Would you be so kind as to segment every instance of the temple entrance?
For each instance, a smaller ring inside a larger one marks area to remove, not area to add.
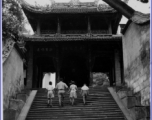
[[[89,85],[89,74],[86,64],[86,59],[82,56],[78,54],[80,53],[73,53],[71,54],[66,56],[63,61],[62,63],[62,67],[61,70],[60,75],[64,80],[65,84],[66,82],[68,86],[71,80],[75,81],[76,85],[79,87],[83,86],[84,82],[85,83]]]

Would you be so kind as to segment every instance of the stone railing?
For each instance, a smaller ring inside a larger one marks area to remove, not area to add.
[[[26,101],[30,94],[31,90],[23,90],[15,96],[17,97],[13,99],[10,99],[9,102],[9,107],[3,111],[3,120],[17,120],[18,117],[23,107],[26,102]]]

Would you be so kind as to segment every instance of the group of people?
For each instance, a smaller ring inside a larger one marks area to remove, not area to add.
[[[52,83],[50,80],[48,87],[47,88],[48,93],[47,91],[48,105],[48,107],[52,107],[53,105],[52,106],[52,101],[54,97],[55,92],[56,90],[58,91],[59,105],[61,107],[65,106],[64,105],[63,102],[64,104],[63,100],[64,102],[64,97],[66,90],[67,88],[68,90],[68,85],[67,87],[66,83],[64,83],[62,78],[60,78],[59,84],[58,82],[55,88],[53,88]],[[68,93],[70,93],[69,96],[72,107],[74,104],[74,102],[77,97],[77,92],[78,90],[76,85],[74,81],[71,81]],[[82,95],[83,99],[84,106],[86,103],[86,99],[89,94],[89,88],[85,83],[81,88],[80,94]]]

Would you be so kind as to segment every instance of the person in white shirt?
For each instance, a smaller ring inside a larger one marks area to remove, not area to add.
[[[74,81],[71,81],[70,89],[69,90],[70,94],[69,98],[70,96],[70,101],[73,107],[74,103],[75,98],[77,98],[77,92],[76,94],[77,88],[77,86],[76,86]]]
[[[84,106],[86,103],[86,99],[89,94],[89,86],[88,88],[84,82],[83,88],[82,86],[80,94],[82,95],[83,99]]]
[[[52,103],[54,96],[54,89],[52,85],[52,82],[50,81],[48,86],[47,87],[48,92],[47,93],[48,102],[48,106],[52,107]]]
[[[64,97],[65,91],[66,88],[67,90],[68,86],[64,83],[62,78],[60,78],[60,82],[58,84],[57,82],[56,88],[58,91],[59,105],[59,106],[63,106]]]

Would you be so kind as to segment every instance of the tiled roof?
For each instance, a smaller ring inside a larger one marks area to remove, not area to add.
[[[23,2],[21,2],[22,8],[31,12],[36,13],[46,14],[53,13],[85,13],[100,12],[115,12],[117,11],[108,5],[106,4],[100,4],[98,5],[94,2],[83,2],[85,3],[79,2],[76,4],[70,2],[68,3],[55,3],[55,2],[50,6],[43,7],[41,6],[35,6],[31,5],[24,0],[20,0]]]
[[[97,34],[95,35],[96,34],[88,35],[90,34],[84,35],[80,35],[81,34],[77,35],[56,35],[52,36],[54,35],[50,36],[51,35],[47,36],[41,36],[43,35],[39,36],[34,36],[36,35],[30,36],[24,36],[23,40],[24,39],[26,41],[97,41],[112,40],[122,40],[122,36],[120,35],[100,35],[102,34],[98,35]]]

